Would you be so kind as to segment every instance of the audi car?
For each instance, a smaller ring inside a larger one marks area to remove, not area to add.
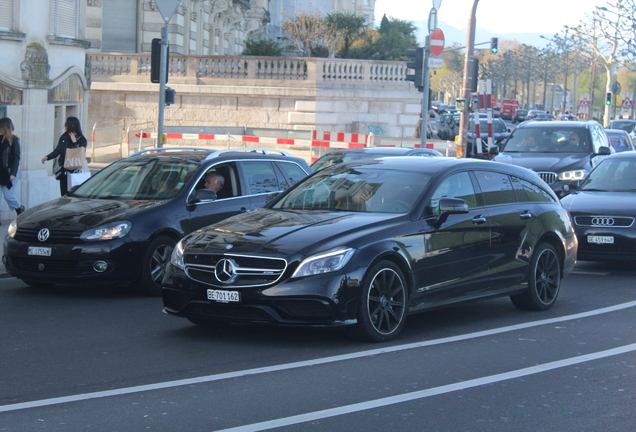
[[[572,216],[579,244],[578,255],[580,260],[601,261],[636,260],[636,228],[635,224],[636,212],[636,152],[630,151],[615,154],[604,159],[579,186],[577,181],[571,184],[574,192],[564,197],[562,203]]]
[[[235,214],[254,210],[264,204],[269,193],[283,190],[312,172],[304,160],[273,149],[233,149],[217,151],[206,149],[163,148],[143,151],[109,165],[64,196],[28,209],[12,222],[5,239],[3,259],[7,272],[33,287],[45,288],[58,284],[84,284],[93,283],[126,284],[147,295],[160,296],[162,278],[174,246],[184,235]],[[223,185],[216,193],[205,188],[206,175],[213,172],[224,179]]]
[[[517,308],[528,310],[547,310],[555,304],[562,280],[575,266],[577,242],[569,216],[552,190],[532,171],[511,165],[474,159],[394,157],[361,160],[330,166],[311,175],[254,212],[235,216],[190,234],[176,244],[161,287],[165,312],[202,326],[216,326],[221,323],[242,322],[290,326],[343,327],[356,339],[380,342],[398,337],[408,315],[466,300],[508,296]]]

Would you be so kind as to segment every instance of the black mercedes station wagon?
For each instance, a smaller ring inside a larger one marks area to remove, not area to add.
[[[152,149],[115,162],[100,171],[65,196],[28,209],[12,222],[5,239],[3,261],[9,274],[32,286],[45,287],[60,283],[68,284],[90,282],[129,283],[146,295],[160,295],[162,278],[174,246],[184,235],[233,215],[250,211],[264,205],[268,194],[286,189],[312,172],[304,160],[276,150],[250,149],[213,151],[209,149],[187,151],[183,148]],[[215,172],[213,180],[222,178],[222,187],[216,192],[205,189],[206,175]]]
[[[392,157],[338,164],[316,172],[254,212],[230,218],[185,236],[175,247],[162,284],[164,311],[203,326],[225,321],[312,326],[347,326],[354,338],[382,342],[396,337],[404,326],[406,315],[464,300],[509,295],[514,305],[521,309],[546,310],[555,304],[562,280],[575,266],[577,244],[570,218],[555,195],[535,173],[524,168],[483,160],[437,158]]]

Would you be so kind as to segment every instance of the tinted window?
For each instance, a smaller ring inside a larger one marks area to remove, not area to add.
[[[273,165],[269,162],[262,162],[250,161],[243,164],[248,181],[249,190],[251,194],[256,194],[273,192],[285,189],[279,186]]]
[[[527,142],[526,137],[532,136],[538,144],[538,151],[546,153],[590,153],[592,149],[589,134],[585,128],[563,127],[565,128],[544,127],[524,128],[520,127],[514,132],[506,143],[504,150],[507,152],[525,152],[526,148],[525,143]]]
[[[476,207],[477,203],[477,199],[473,185],[469,175],[466,171],[461,173],[453,174],[442,181],[433,194],[429,205],[430,213],[435,214],[439,214],[439,200],[442,198],[459,198],[465,200],[467,203],[469,208]]]
[[[288,162],[276,162],[276,164],[281,171],[284,179],[281,179],[281,186],[287,188],[304,178],[308,175],[303,171],[301,167],[294,163]]]
[[[591,133],[593,141],[594,153],[598,153],[601,146],[609,147],[610,146],[608,138],[603,129],[599,126],[591,127]]]
[[[630,148],[627,142],[627,135],[623,134],[612,133],[608,133],[608,137],[611,145],[616,152],[628,151]]]
[[[516,202],[516,196],[511,183],[510,179],[507,175],[499,173],[486,171],[476,171],[475,174],[483,195],[486,205],[493,205],[511,203]]]
[[[518,178],[514,176],[510,176],[511,181],[514,189],[520,202],[552,202],[554,201],[551,195],[539,186],[523,179]]]

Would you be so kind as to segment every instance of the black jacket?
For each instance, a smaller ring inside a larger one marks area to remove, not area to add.
[[[66,132],[62,134],[54,151],[50,153],[46,156],[48,161],[56,157],[58,158],[57,164],[58,164],[56,171],[63,170],[64,161],[65,159],[66,148],[87,147],[87,139],[83,136],[76,136],[76,141],[77,142],[73,143],[69,134]]]
[[[20,142],[18,138],[14,136],[12,145],[10,145],[4,140],[2,135],[0,135],[0,149],[1,155],[0,178],[0,184],[10,189],[12,186],[10,179],[10,175],[17,176],[18,172],[21,152],[20,147]]]

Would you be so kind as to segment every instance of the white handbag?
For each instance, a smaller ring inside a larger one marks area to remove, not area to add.
[[[82,183],[92,176],[90,172],[79,172],[77,173],[68,173],[67,177],[68,181],[68,188],[69,190],[74,186],[82,184]]]

